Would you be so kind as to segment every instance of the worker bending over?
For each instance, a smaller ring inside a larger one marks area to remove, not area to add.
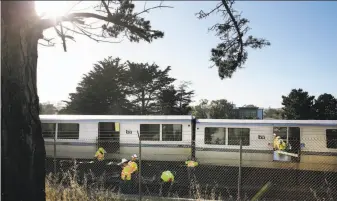
[[[187,166],[188,179],[190,183],[189,188],[189,195],[191,198],[191,196],[196,194],[196,182],[195,171],[195,167],[198,166],[198,161],[197,163],[193,157],[191,160],[187,160],[185,163]]]
[[[122,193],[125,194],[130,194],[132,191],[132,187],[131,174],[132,170],[131,166],[128,165],[128,160],[123,158],[121,162],[117,165],[121,165],[122,169],[121,173],[121,177],[120,188]]]
[[[136,193],[138,180],[138,166],[137,162],[136,162],[138,158],[136,154],[134,154],[131,156],[131,160],[128,163],[128,164],[131,168],[131,180],[132,192],[135,193]]]
[[[161,177],[161,192],[160,194],[164,197],[168,196],[169,193],[171,188],[172,188],[172,186],[174,182],[174,176],[172,172],[167,170],[167,171],[162,172]]]

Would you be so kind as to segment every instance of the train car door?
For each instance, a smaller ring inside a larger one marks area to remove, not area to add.
[[[289,152],[291,153],[298,154],[298,157],[292,157],[292,162],[300,162],[301,147],[301,143],[300,128],[298,127],[288,127],[288,141],[290,145],[290,147]]]
[[[99,122],[98,129],[98,147],[103,147],[106,151],[108,153],[118,153],[120,148],[120,124],[117,122]]]

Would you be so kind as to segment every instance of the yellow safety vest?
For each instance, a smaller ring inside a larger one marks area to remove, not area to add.
[[[138,170],[138,166],[136,162],[132,161],[129,161],[128,164],[131,168],[132,169],[132,173]]]
[[[279,148],[280,150],[284,150],[286,148],[286,144],[283,140],[282,143],[279,144]]]
[[[164,171],[161,176],[161,179],[165,182],[174,182],[174,175],[169,171]]]
[[[121,173],[121,179],[124,180],[131,180],[131,178],[132,168],[128,165],[124,167]]]
[[[188,167],[194,167],[198,166],[198,162],[193,161],[189,160],[190,161],[186,161],[185,163],[187,166]]]

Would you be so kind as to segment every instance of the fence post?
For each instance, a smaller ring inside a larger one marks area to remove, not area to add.
[[[241,199],[241,190],[242,186],[241,188],[242,180],[242,174],[241,170],[242,164],[242,138],[240,135],[240,142],[239,157],[239,165],[238,180],[238,197],[237,195],[238,199],[236,200],[240,201]]]
[[[142,193],[141,184],[142,180],[141,171],[141,160],[142,162],[141,153],[141,138],[139,132],[137,131],[138,136],[139,140],[139,168],[138,166],[139,170],[138,177],[139,181],[138,181],[139,183],[139,187],[138,185],[139,191],[139,201],[143,200],[142,199]]]
[[[57,163],[56,158],[56,133],[55,131],[54,138],[54,144],[53,142],[54,148],[53,146],[54,150],[53,152],[54,152],[53,156],[54,154],[53,160],[54,170],[54,174],[55,176],[57,172],[57,168],[56,161]],[[57,124],[56,125],[57,127]]]

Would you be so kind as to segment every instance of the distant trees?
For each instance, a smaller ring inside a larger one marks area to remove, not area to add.
[[[127,62],[121,62],[121,58],[114,58],[110,57],[101,61],[94,65],[94,69],[87,74],[78,85],[76,92],[70,94],[70,101],[66,101],[67,105],[59,113],[68,114],[109,114],[113,115],[130,114],[137,114],[141,115],[154,114],[188,114],[191,110],[189,105],[191,101],[194,91],[188,90],[189,84],[183,83],[176,89],[173,84],[176,79],[169,76],[170,66],[167,67],[162,71],[159,66],[155,64]]]
[[[214,100],[210,102],[206,99],[202,99],[199,104],[193,107],[193,112],[192,114],[197,118],[202,118],[223,119],[232,119],[237,118],[237,115],[234,108],[234,104],[229,102],[225,99]]]
[[[283,110],[281,109],[272,108],[268,108],[264,110],[264,117],[265,119],[269,118],[274,119],[282,119],[282,114]]]
[[[282,96],[283,101],[282,102],[283,107],[282,116],[285,119],[304,119],[302,120],[308,119],[337,120],[337,101],[335,97],[330,94],[324,94],[320,95],[316,100],[314,96],[310,96],[308,92],[304,91],[301,89],[292,89],[290,93],[286,96]]]
[[[48,103],[41,103],[39,104],[40,110],[40,114],[56,114],[58,112],[58,108],[53,104],[46,102]]]

